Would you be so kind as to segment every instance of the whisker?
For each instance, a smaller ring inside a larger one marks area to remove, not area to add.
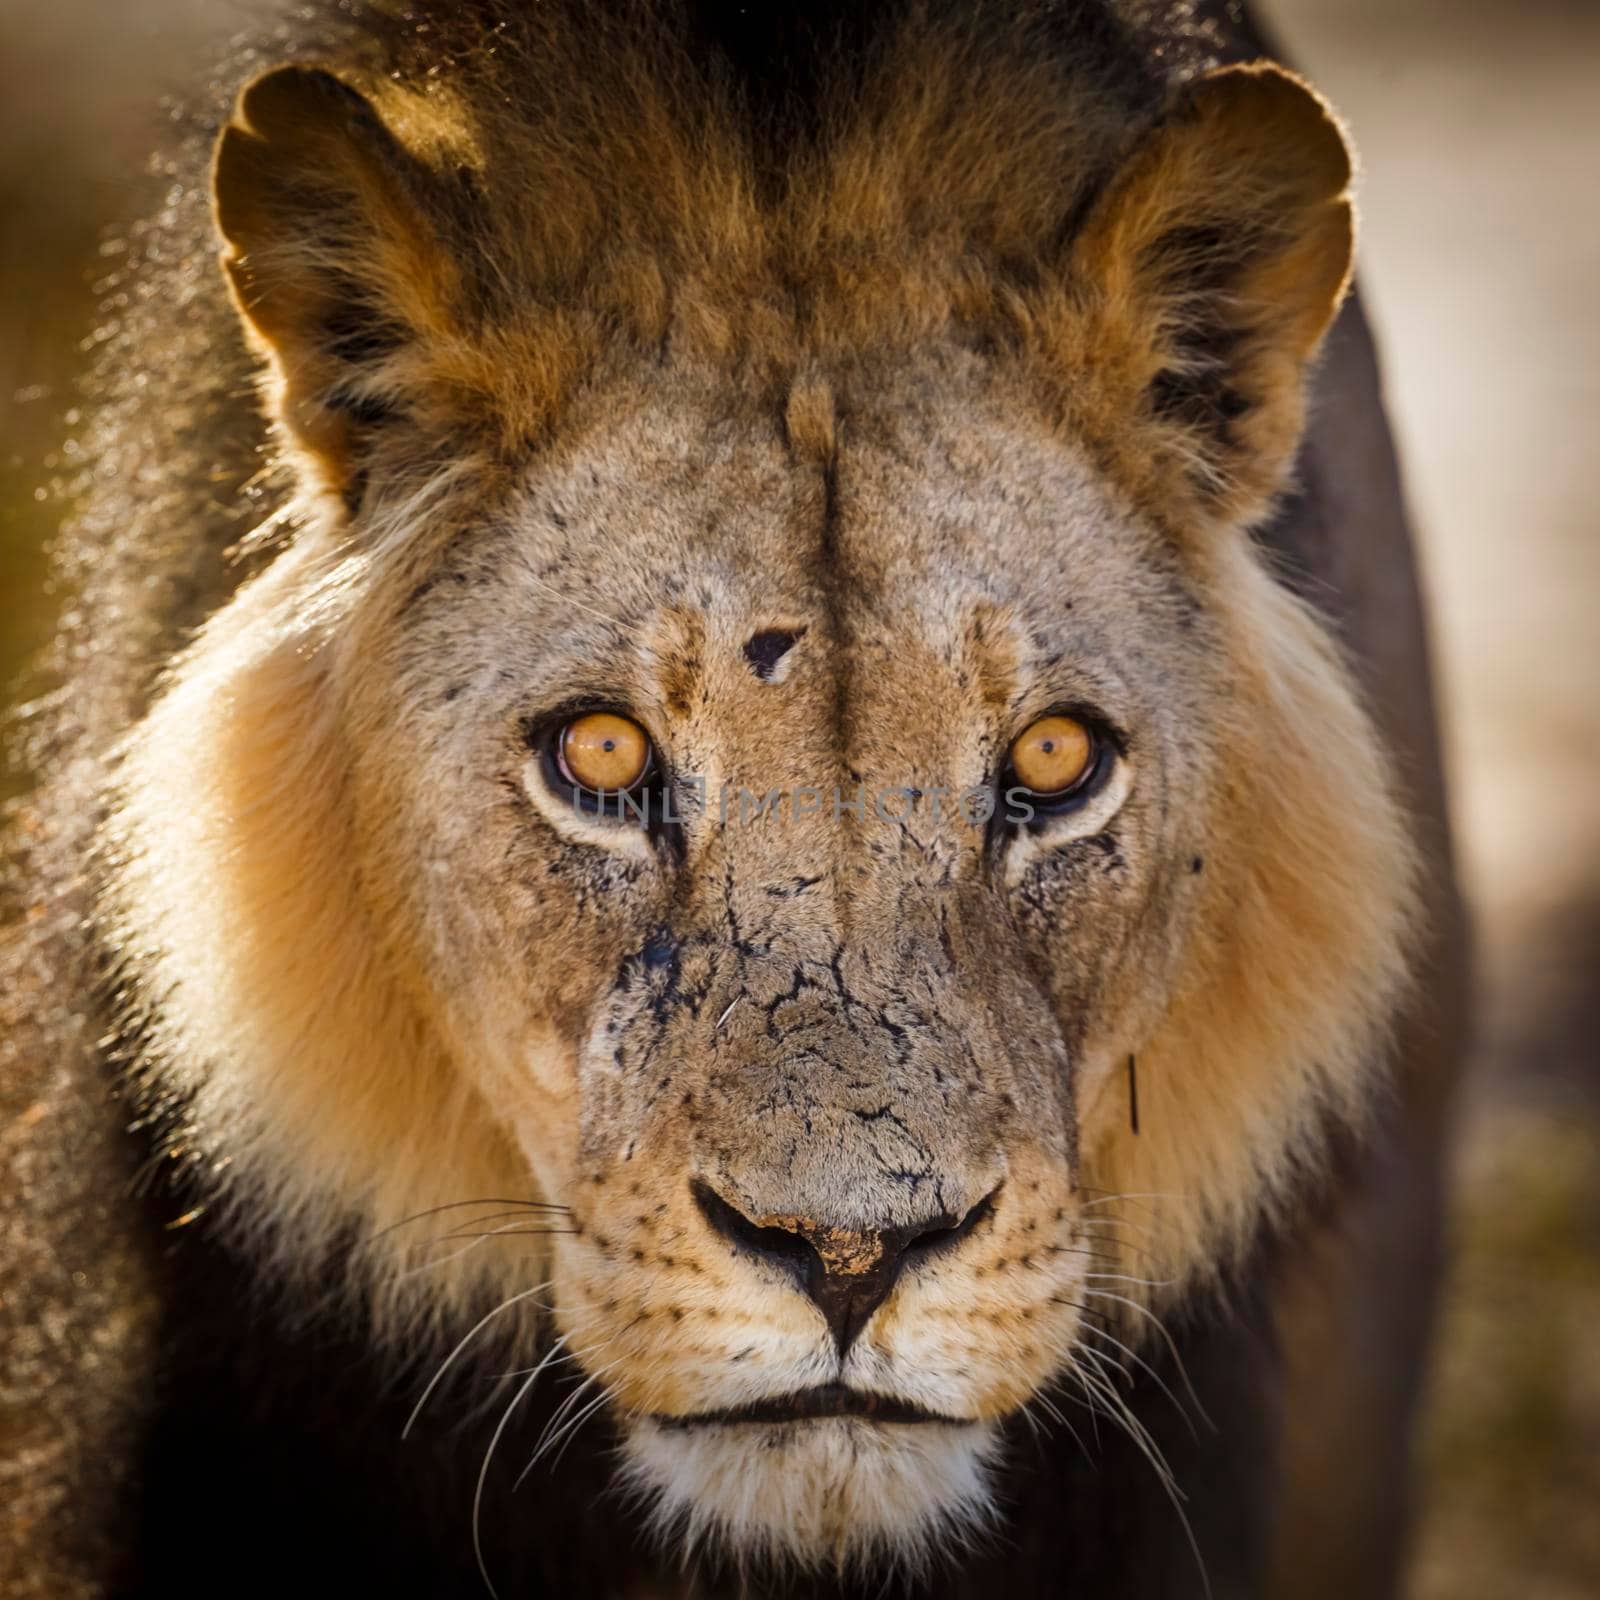
[[[1157,1331],[1166,1345],[1187,1393],[1203,1421],[1213,1432],[1218,1431],[1199,1400],[1176,1344],[1163,1322],[1154,1312],[1129,1297],[1112,1292],[1085,1288],[1085,1293],[1092,1297],[1116,1302],[1126,1306],[1145,1318]]]
[[[1099,1253],[1065,1247],[1050,1247],[1049,1253],[1058,1254],[1075,1254],[1083,1257],[1090,1266],[1105,1268],[1119,1268],[1127,1264],[1118,1257],[1105,1255]],[[1090,1271],[1085,1273],[1085,1277],[1110,1276],[1109,1272],[1098,1273]]]
[[[543,1357],[540,1362],[534,1367],[512,1370],[501,1374],[487,1375],[489,1379],[502,1381],[525,1376],[530,1372],[537,1370],[542,1370],[548,1359]],[[559,1358],[556,1364],[576,1360],[577,1356],[570,1350],[566,1350]]]
[[[1063,1390],[1059,1391],[1064,1400],[1087,1412],[1090,1419],[1092,1433],[1097,1451],[1102,1448],[1098,1427],[1100,1410],[1088,1397],[1088,1390],[1084,1389],[1085,1398],[1081,1399]],[[1070,1376],[1083,1387],[1079,1374],[1070,1365],[1061,1376]]]
[[[414,1222],[449,1211],[472,1206],[499,1205],[527,1210],[570,1212],[570,1207],[548,1202],[520,1200],[503,1197],[489,1197],[481,1199],[465,1200],[435,1206],[419,1211],[388,1225],[369,1236],[369,1243]]]
[[[468,1332],[446,1357],[424,1389],[401,1432],[401,1440],[406,1439],[426,1403],[449,1369],[477,1334],[494,1318],[511,1307],[550,1287],[546,1281],[501,1302],[482,1317]]]
[[[622,1363],[623,1357],[619,1358],[587,1374],[582,1382],[550,1418],[536,1443],[533,1455],[522,1475],[526,1475],[559,1435],[562,1425],[586,1391],[598,1383],[603,1375]],[[599,1354],[614,1341],[607,1340],[594,1349],[582,1353],[585,1357]]]
[[[475,1488],[471,1521],[473,1546],[478,1569],[492,1600],[501,1600],[488,1572],[483,1552],[481,1536],[481,1501],[488,1472],[497,1446],[516,1408],[531,1389],[543,1368],[542,1362],[526,1378],[504,1410],[486,1449]]]
[[[1128,1436],[1145,1454],[1163,1482],[1178,1499],[1186,1498],[1178,1489],[1173,1475],[1164,1455],[1146,1426],[1131,1409],[1105,1370],[1102,1355],[1086,1347],[1080,1347],[1077,1354],[1090,1362],[1091,1369],[1083,1373],[1085,1383],[1107,1407],[1108,1418],[1117,1422]]]
[[[1109,1204],[1121,1200],[1142,1201],[1181,1201],[1183,1196],[1173,1193],[1151,1192],[1111,1192],[1087,1186],[1080,1186],[1080,1192],[1096,1195],[1100,1197],[1083,1203],[1083,1209]]]
[[[1162,1259],[1151,1249],[1122,1237],[1109,1235],[1100,1237],[1100,1242],[1113,1246],[1116,1250],[1143,1257],[1151,1261],[1158,1261]],[[1121,1227],[1138,1227],[1118,1219],[1084,1219],[1080,1225],[1086,1228]],[[1145,1230],[1137,1229],[1141,1233]]]
[[[1142,1238],[1147,1237],[1150,1231],[1148,1225],[1131,1219],[1107,1215],[1100,1217],[1080,1217],[1077,1225],[1085,1230],[1105,1231],[1113,1229],[1130,1231],[1134,1236]]]
[[[608,1403],[611,1397],[609,1391],[602,1385],[598,1394],[566,1427],[564,1436],[551,1462],[551,1472],[555,1471],[567,1449],[590,1418]]]
[[[531,1207],[519,1206],[500,1210],[462,1222],[460,1226],[486,1225],[510,1217],[526,1221],[534,1220],[527,1215]],[[550,1220],[561,1220],[556,1217]]]
[[[560,1428],[562,1422],[584,1395],[594,1387],[597,1380],[591,1375],[585,1375],[572,1392],[565,1398],[547,1421],[527,1462],[515,1481],[513,1488],[519,1487],[531,1471],[543,1453],[546,1445]]]
[[[1101,1364],[1103,1358],[1089,1347],[1079,1346],[1078,1354],[1089,1359],[1094,1365],[1093,1389],[1113,1404],[1114,1410],[1108,1414],[1123,1427],[1125,1433],[1151,1464],[1179,1520],[1199,1571],[1206,1600],[1211,1600],[1212,1590],[1206,1564],[1183,1504],[1184,1498],[1160,1449],[1141,1421],[1135,1416],[1104,1373]],[[1091,1376],[1074,1362],[1074,1368],[1087,1391],[1091,1385]]]
[[[529,1228],[513,1222],[496,1228],[477,1231],[461,1230],[437,1236],[430,1244],[449,1242],[464,1239],[483,1239],[497,1237],[533,1237],[570,1236],[578,1234],[581,1230],[573,1228]]]
[[[1022,1409],[1023,1416],[1037,1434],[1038,1424],[1030,1409],[1036,1405],[1046,1413],[1052,1421],[1065,1429],[1073,1439],[1086,1461],[1094,1466],[1094,1458],[1088,1449],[1082,1437],[1066,1415],[1042,1392],[1038,1392]]]
[[[1172,1278],[1160,1279],[1148,1279],[1121,1273],[1090,1272],[1085,1274],[1085,1281],[1115,1281],[1153,1288],[1164,1288],[1174,1286],[1178,1280]]]
[[[1192,1436],[1198,1439],[1198,1432],[1188,1411],[1155,1368],[1131,1347],[1116,1337],[1105,1328],[1092,1323],[1087,1325],[1088,1332],[1108,1341],[1146,1372],[1182,1417]],[[1088,1315],[1087,1308],[1077,1307]]]
[[[419,1248],[426,1250],[460,1239],[468,1239],[472,1242],[448,1254],[404,1269],[396,1274],[396,1281],[403,1281],[424,1272],[432,1271],[464,1256],[492,1238],[503,1237],[542,1236],[547,1233],[569,1233],[576,1230],[535,1230],[521,1229],[512,1223],[500,1228],[479,1233],[460,1232],[442,1235],[423,1243]]]

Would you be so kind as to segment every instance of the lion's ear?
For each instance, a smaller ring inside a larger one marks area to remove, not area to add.
[[[1070,388],[1087,381],[1090,405],[1066,400],[1146,503],[1177,525],[1259,515],[1279,486],[1302,429],[1306,370],[1339,305],[1350,276],[1353,241],[1350,151],[1328,107],[1304,82],[1273,64],[1221,68],[1191,83],[1101,193],[1072,242],[1068,274],[1074,304]]]
[[[347,493],[359,472],[364,437],[404,406],[416,350],[451,330],[454,283],[450,257],[429,219],[427,170],[398,140],[365,97],[326,71],[289,65],[269,72],[246,86],[217,146],[214,168],[215,217],[223,242],[222,260],[245,324],[271,357],[276,383],[272,399],[278,419],[324,485]]]

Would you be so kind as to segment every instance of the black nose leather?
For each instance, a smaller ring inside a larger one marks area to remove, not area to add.
[[[694,1200],[710,1226],[740,1251],[756,1255],[787,1270],[820,1309],[842,1358],[889,1294],[908,1263],[954,1245],[967,1236],[992,1210],[994,1190],[963,1216],[938,1215],[912,1224],[875,1229],[839,1227],[801,1215],[775,1215],[752,1219],[698,1179],[690,1184]]]

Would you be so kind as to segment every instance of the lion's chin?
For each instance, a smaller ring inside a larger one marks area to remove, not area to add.
[[[767,1562],[839,1568],[923,1568],[943,1546],[969,1544],[993,1519],[990,1473],[997,1451],[997,1431],[991,1424],[966,1422],[901,1424],[838,1417],[785,1423],[711,1423],[685,1428],[642,1419],[629,1427],[624,1451],[626,1479],[649,1504],[651,1527],[662,1540],[689,1551],[706,1546],[742,1565]]]

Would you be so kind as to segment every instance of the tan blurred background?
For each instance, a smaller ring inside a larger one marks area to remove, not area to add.
[[[1591,1600],[1600,1595],[1600,683],[1600,33],[1600,4],[1563,0],[1268,0],[1263,15],[1345,114],[1364,157],[1362,250],[1369,303],[1386,353],[1388,384],[1431,590],[1463,871],[1479,937],[1478,1038],[1461,1116],[1456,1245],[1421,1460],[1426,1495],[1412,1600]],[[73,376],[91,345],[102,227],[148,207],[162,180],[145,172],[168,90],[181,93],[249,12],[234,0],[0,0],[0,681],[9,684],[47,634],[58,598],[43,591],[51,480],[69,481],[77,464],[63,451]]]

